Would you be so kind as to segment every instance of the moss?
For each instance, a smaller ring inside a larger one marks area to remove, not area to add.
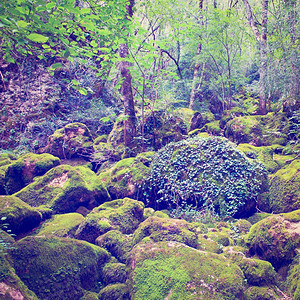
[[[25,202],[35,207],[42,205],[46,205],[47,207],[52,209],[54,213],[63,213],[74,212],[80,206],[85,206],[89,208],[92,208],[110,199],[109,195],[98,177],[88,168],[81,166],[75,167],[75,168],[68,165],[61,165],[48,171],[44,176],[37,178],[34,182],[27,186],[15,195]]]
[[[129,275],[130,293],[132,299],[203,299],[207,300],[212,299],[242,299],[244,278],[240,268],[234,265],[229,265],[225,259],[218,255],[211,253],[199,251],[176,242],[163,242],[155,243],[150,242],[138,244],[131,252],[128,262],[128,266],[131,266]]]
[[[5,174],[7,170],[9,165],[5,165],[1,167],[0,168],[0,195],[6,195],[6,185]]]
[[[0,196],[0,218],[6,218],[2,220],[1,219],[0,224],[7,224],[7,230],[11,230],[11,232],[15,234],[19,234],[30,230],[39,225],[42,219],[41,213],[36,209],[31,207],[26,203],[14,196]]]
[[[81,224],[76,232],[76,237],[82,239],[92,242],[95,242],[96,238],[101,235],[105,233],[109,230],[120,230],[121,232],[126,234],[133,233],[143,219],[143,215],[144,203],[128,198],[125,198],[107,202],[92,210],[92,212],[88,214],[84,222]],[[103,221],[110,227],[104,226],[103,228]]]
[[[239,234],[244,234],[248,233],[252,225],[253,224],[248,221],[243,219],[241,219],[233,223],[233,227],[237,229]]]
[[[280,267],[289,263],[295,255],[296,250],[300,243],[300,235],[297,233],[298,223],[293,223],[281,216],[277,215],[273,215],[253,225],[245,238],[246,245],[249,246],[250,254],[254,255],[255,254],[264,260],[271,262],[275,269],[279,269]]]
[[[155,211],[154,214],[154,216],[161,218],[167,218],[168,219],[169,218],[168,214],[162,211]]]
[[[52,237],[50,236],[61,237],[74,237],[75,232],[78,227],[80,223],[84,221],[84,217],[81,215],[77,213],[70,213],[68,214],[56,215],[52,217],[49,221],[45,222],[42,226],[36,233],[36,235],[41,236]]]
[[[291,222],[300,222],[300,209],[298,210],[287,213],[280,214],[280,216],[281,216],[285,219]]]
[[[218,254],[222,253],[222,250],[219,244],[215,241],[207,237],[209,236],[205,235],[198,235],[198,242],[197,249],[200,250],[208,252],[216,253]]]
[[[134,233],[133,238],[133,245],[137,244],[144,238],[149,236],[151,240],[155,242],[162,241],[177,241],[185,244],[192,247],[196,248],[198,244],[198,240],[196,230],[196,225],[188,223],[184,220],[168,219],[161,218],[155,216],[147,218],[144,222],[142,222]]]
[[[121,262],[125,264],[127,256],[132,247],[132,238],[127,235],[122,234],[120,231],[114,230],[112,230],[100,236],[96,239],[96,245],[97,245],[104,248],[108,251]]]
[[[100,299],[98,297],[98,293],[85,291],[83,296],[79,299],[82,300],[96,300]]]
[[[103,278],[104,282],[106,285],[116,283],[125,283],[127,277],[126,276],[126,268],[125,264],[119,263],[109,263],[105,265],[103,269]]]
[[[293,261],[293,262],[290,268],[287,279],[288,286],[294,298],[292,299],[299,300],[300,298],[300,280],[299,276],[300,272],[300,255],[298,254]]]
[[[222,230],[220,231],[209,231],[207,234],[208,238],[209,238],[218,243],[218,244],[226,247],[227,246],[232,245],[234,244],[232,238],[231,240],[230,234],[228,231]]]
[[[289,163],[289,162],[295,158],[295,155],[288,155],[274,154],[273,157],[274,161],[281,167],[283,167]]]
[[[204,127],[200,130],[205,131],[210,134],[217,136],[220,136],[221,134],[221,129],[219,123],[219,121],[215,121],[208,123],[204,125]]]
[[[247,289],[245,293],[245,300],[271,300],[282,299],[282,295],[276,291],[276,290],[269,286],[263,287],[252,286]]]
[[[256,213],[247,219],[252,225],[272,215],[269,213]]]
[[[105,287],[99,292],[98,296],[100,300],[128,300],[130,299],[129,296],[127,285],[119,283],[117,284],[115,284],[109,285]]]
[[[105,135],[101,135],[97,137],[94,141],[94,145],[98,145],[100,143],[106,143],[107,141],[108,136],[104,134]]]
[[[29,288],[36,293],[39,299],[64,299],[66,294],[71,299],[78,299],[83,296],[85,290],[92,291],[96,291],[98,287],[98,282],[102,282],[101,274],[101,270],[104,265],[110,258],[109,253],[103,249],[85,242],[67,238],[61,238],[27,237],[15,243],[15,248],[11,252],[15,270],[18,275]]]
[[[248,284],[253,285],[260,286],[271,285],[275,283],[276,275],[276,273],[273,267],[269,262],[261,260],[255,259],[243,258],[238,264],[244,274]]]
[[[202,132],[202,129],[196,129],[194,130],[189,132],[188,135],[190,137],[199,136],[197,137],[202,137],[206,138],[211,136],[206,132]]]
[[[244,110],[239,107],[234,107],[230,110],[224,110],[220,121],[220,127],[223,128],[225,127],[226,123],[230,121],[231,120],[236,117],[243,116],[245,114]]]
[[[300,161],[298,158],[288,165],[284,167],[275,173],[271,179],[269,195],[270,203],[270,209],[276,213],[280,213],[289,212],[300,208]]]
[[[22,156],[11,164],[7,168],[5,176],[5,180],[6,190],[8,194],[12,194],[18,191],[27,185],[32,181],[35,176],[40,176],[44,174],[52,168],[58,166],[60,163],[60,159],[49,154],[37,154],[29,153]]]
[[[152,208],[148,207],[144,209],[144,219],[148,219],[146,218],[153,216],[155,212],[156,211]]]

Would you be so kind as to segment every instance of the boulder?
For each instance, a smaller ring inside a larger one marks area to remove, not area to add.
[[[196,248],[198,244],[197,228],[197,224],[190,224],[184,220],[172,219],[168,219],[156,217],[150,217],[143,221],[139,226],[133,235],[133,239],[132,243],[135,245],[147,237],[149,239],[154,242],[165,241],[175,241],[180,242],[189,246]]]
[[[75,212],[81,205],[91,209],[108,200],[110,200],[110,197],[107,191],[95,173],[88,168],[83,166],[74,167],[67,165],[61,165],[52,169],[42,176],[38,178],[33,182],[15,194],[20,199],[34,207],[38,207],[42,205],[52,209],[54,213],[64,213]]]
[[[46,152],[58,157],[62,159],[68,159],[78,157],[88,158],[93,151],[93,139],[91,134],[88,128],[84,124],[80,123],[70,123],[63,128],[56,130],[53,135],[48,138],[47,146],[40,150],[42,153]]]
[[[83,296],[85,291],[92,291],[98,288],[98,283],[103,281],[101,275],[101,271],[103,267],[110,259],[110,255],[106,250],[86,242],[68,238],[26,237],[16,243],[10,253],[15,271],[28,288],[35,292],[39,299],[43,300],[66,299],[79,299]]]
[[[107,263],[104,267],[102,273],[103,271],[103,278],[104,282],[107,286],[109,284],[120,283],[125,283],[127,277],[126,274],[126,268],[125,264],[121,263]]]
[[[243,299],[244,285],[244,276],[240,268],[233,264],[229,264],[227,259],[216,254],[197,250],[180,243],[172,241],[164,241],[155,243],[151,241],[138,243],[132,250],[127,261],[128,273],[128,282],[131,299],[201,299],[205,300],[216,299]]]
[[[294,298],[292,299],[299,300],[300,298],[300,276],[299,278],[300,270],[300,256],[298,255],[293,261],[289,270],[287,280],[288,286]]]
[[[10,232],[14,234],[18,234],[26,232],[38,226],[42,219],[42,214],[35,208],[33,208],[29,205],[21,200],[17,197],[13,196],[0,196],[0,224],[5,227],[5,230]]]
[[[252,286],[248,288],[245,293],[245,300],[278,300],[285,299],[287,298],[282,298],[282,293],[277,289],[279,288],[273,288],[269,286],[264,286],[266,287],[260,286],[261,287],[256,286]]]
[[[14,161],[10,164],[6,170],[5,175],[5,186],[7,194],[13,194],[17,192],[27,185],[32,182],[34,177],[43,175],[44,174],[51,169],[59,165],[60,163],[60,159],[49,154],[37,154],[29,153],[22,156],[18,159]]]
[[[270,210],[275,213],[284,213],[299,209],[300,209],[300,158],[292,162],[276,172],[271,178],[269,194],[269,200]]]
[[[127,300],[131,299],[129,296],[128,288],[126,284],[118,283],[116,284],[112,284],[105,287],[99,292],[98,296],[100,300]]]
[[[266,171],[262,165],[254,161],[247,159],[244,154],[240,152],[229,142],[222,138],[204,138],[196,137],[176,143],[171,143],[156,153],[151,166],[151,171],[150,175],[145,182],[143,195],[144,197],[143,201],[153,207],[158,208],[162,208],[177,207],[181,205],[190,205],[195,206],[199,209],[205,208],[213,206],[215,211],[222,216],[228,216],[241,217],[250,215],[255,211],[256,201],[256,196],[260,193],[266,191],[268,186],[268,181]]]
[[[151,163],[152,159],[155,154],[154,152],[146,152],[138,154],[135,158],[127,158],[119,161],[113,166],[107,170],[104,169],[98,176],[99,178],[107,189],[112,199],[118,199],[126,197],[137,199],[141,197],[142,189],[141,187],[144,182],[146,177],[151,173],[149,167]]]
[[[299,232],[300,224],[300,210],[291,213],[278,215],[272,215],[260,221],[252,226],[245,238],[245,242],[251,255],[256,255],[261,259],[269,261],[277,271],[281,267],[290,263],[296,254],[296,250],[300,243],[300,236]]]
[[[107,202],[95,208],[89,213],[85,219],[80,225],[76,232],[76,238],[85,240],[94,243],[97,237],[111,230],[118,230],[124,234],[130,234],[134,232],[138,226],[143,220],[144,203],[128,198],[123,199],[119,199],[112,201]]]

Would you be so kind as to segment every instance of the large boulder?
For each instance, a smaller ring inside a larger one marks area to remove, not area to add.
[[[205,300],[220,299],[243,299],[244,283],[244,276],[240,268],[233,264],[228,263],[227,259],[216,254],[197,250],[177,242],[164,241],[155,243],[148,241],[137,244],[131,252],[127,261],[128,273],[128,281],[131,299],[201,299]]]
[[[125,234],[130,234],[134,232],[138,226],[143,220],[144,203],[128,198],[123,199],[119,199],[112,201],[107,202],[95,208],[89,213],[85,219],[80,225],[76,232],[76,238],[82,239],[90,242],[94,243],[97,237],[111,230],[118,230]]]
[[[37,176],[41,176],[54,167],[58,166],[60,163],[60,159],[49,154],[37,154],[29,153],[22,156],[18,159],[14,161],[10,164],[6,170],[5,175],[5,186],[7,194],[13,194],[20,190],[27,185],[32,182],[33,178]]]
[[[107,191],[95,173],[88,168],[83,166],[74,167],[67,165],[61,165],[52,169],[43,176],[39,177],[32,183],[27,186],[17,193],[15,195],[25,202],[34,207],[37,207],[43,205],[51,209],[56,213],[64,213],[75,212],[81,205],[91,209],[106,201],[110,200],[110,197]]]
[[[98,283],[103,281],[101,273],[103,266],[110,260],[110,254],[105,250],[99,247],[86,242],[68,238],[26,237],[16,243],[10,253],[13,262],[13,266],[17,274],[26,285],[29,288],[42,300],[61,299],[80,299],[84,294],[84,290],[95,290],[99,289]]]
[[[103,171],[99,174],[99,178],[107,189],[112,199],[118,199],[126,197],[129,197],[134,199],[138,199],[142,192],[141,186],[145,179],[150,173],[149,167],[151,163],[153,157],[155,153],[153,152],[146,152],[139,154],[133,158],[127,158],[119,161],[115,165],[108,169]]]
[[[0,196],[0,226],[5,226],[5,229],[14,234],[19,234],[30,230],[38,226],[42,219],[42,215],[37,209],[33,208],[29,205],[18,198],[14,196]]]
[[[56,130],[53,135],[48,138],[48,145],[39,151],[52,154],[62,159],[68,159],[78,157],[88,158],[93,151],[93,139],[91,134],[87,126],[81,123],[70,123],[63,128]]]
[[[275,213],[284,213],[299,209],[300,209],[300,158],[287,165],[279,170],[272,176],[270,184],[270,188],[268,196],[269,200],[270,211],[272,211]]]
[[[291,213],[278,215],[273,215],[262,220],[252,226],[244,241],[249,249],[251,255],[256,255],[262,259],[270,262],[277,270],[281,267],[290,263],[296,254],[296,250],[300,245],[300,235],[299,231],[300,225],[300,210]]]
[[[225,127],[225,136],[231,140],[237,143],[249,143],[255,146],[267,146],[275,144],[286,145],[288,138],[288,126],[289,122],[286,116],[282,113],[268,113],[267,115],[261,116],[262,115],[236,117],[227,123]]]
[[[186,204],[196,206],[200,208],[213,206],[215,211],[222,216],[228,215],[238,217],[247,216],[254,212],[256,204],[256,196],[267,189],[267,176],[266,171],[262,165],[249,159],[242,153],[237,150],[234,145],[222,138],[201,138],[195,137],[181,142],[169,144],[157,153],[151,165],[151,173],[144,185],[144,201],[149,202],[150,205],[163,208],[171,206],[176,207]]]

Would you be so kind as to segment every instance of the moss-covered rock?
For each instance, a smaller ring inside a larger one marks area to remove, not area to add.
[[[151,167],[151,173],[144,186],[144,201],[153,207],[165,208],[189,205],[195,206],[199,209],[213,206],[216,212],[221,215],[240,217],[249,215],[255,211],[256,201],[255,195],[266,190],[268,181],[266,171],[262,165],[246,158],[244,154],[238,151],[231,143],[224,139],[220,138],[200,138],[197,137],[176,143],[171,143],[159,151],[154,158]]]
[[[134,232],[138,226],[143,220],[144,203],[128,198],[123,199],[119,199],[112,201],[107,202],[94,209],[89,213],[84,221],[79,227],[76,232],[76,237],[90,242],[94,243],[97,237],[111,230],[118,230],[125,234],[130,234]]]
[[[77,213],[71,213],[67,214],[55,215],[48,221],[46,221],[36,233],[36,235],[41,236],[52,237],[50,236],[61,237],[66,237],[73,238],[76,231],[80,224],[84,221],[84,217],[81,214]]]
[[[42,205],[52,209],[54,213],[63,213],[74,212],[81,206],[92,208],[110,199],[110,197],[107,191],[95,173],[88,168],[83,166],[74,167],[67,165],[60,165],[47,172],[44,176],[40,177],[17,193],[15,195],[27,203],[34,207]]]
[[[126,274],[126,268],[125,264],[119,263],[109,263],[105,265],[103,269],[103,278],[104,282],[106,285],[116,283],[125,283],[127,277]]]
[[[230,235],[232,233],[228,230],[209,230],[207,234],[206,233],[207,237],[221,245],[225,247],[234,244],[232,239]]]
[[[276,273],[273,267],[270,262],[265,261],[257,259],[255,259],[243,258],[238,264],[244,274],[248,284],[258,286],[264,286],[271,285],[275,283],[276,275]]]
[[[293,296],[293,299],[295,300],[299,300],[300,298],[300,275],[299,277],[300,271],[300,255],[298,254],[293,261],[293,262],[290,268],[287,279],[288,286]]]
[[[289,217],[289,213],[285,219],[285,214],[280,215],[273,215],[254,224],[245,238],[245,242],[249,249],[251,255],[257,255],[262,259],[271,262],[275,269],[278,269],[282,266],[291,262],[296,253],[296,249],[300,244],[300,236],[299,231],[300,225],[300,221],[294,218]],[[294,213],[295,216],[300,216],[300,210]]]
[[[283,295],[279,292],[278,294],[278,289],[267,286],[265,287],[259,286],[261,287],[256,286],[252,286],[248,288],[245,293],[245,300],[274,300],[279,299],[277,300],[283,299],[282,296]]]
[[[84,124],[80,123],[71,123],[62,128],[55,131],[54,134],[49,137],[47,146],[40,151],[49,153],[62,159],[68,159],[79,156],[85,158],[93,152],[93,139],[91,134],[88,128]]]
[[[116,230],[111,230],[106,233],[102,235],[97,238],[95,243],[99,246],[106,249],[107,251],[111,253],[111,255],[118,259],[119,262],[125,263],[126,261],[127,256],[129,252],[132,248],[132,237],[128,235],[122,234],[120,231]]]
[[[5,186],[6,184],[5,178],[5,174],[7,170],[9,165],[16,159],[12,154],[7,153],[4,153],[0,154],[0,195],[7,195]]]
[[[52,168],[58,166],[60,163],[60,159],[49,154],[37,154],[29,153],[22,156],[17,160],[11,163],[6,170],[5,175],[5,186],[7,194],[11,194],[15,193],[20,190],[31,182],[35,176],[40,176],[44,174]]]
[[[18,198],[14,196],[0,196],[0,224],[7,224],[6,229],[11,231],[12,233],[17,234],[28,231],[38,226],[42,219],[42,215],[37,209],[33,208],[29,205]]]
[[[272,215],[269,213],[256,213],[254,214],[246,220],[248,221],[253,225],[258,222]]]
[[[131,299],[129,296],[128,288],[126,284],[118,283],[116,284],[108,285],[101,290],[98,295],[99,299],[100,300],[127,300]]]
[[[246,156],[252,159],[258,159],[260,162],[264,164],[265,168],[271,173],[277,171],[280,167],[276,160],[273,159],[273,154],[274,152],[272,147],[270,146],[255,147],[255,146],[248,144],[239,144],[237,148],[239,150],[246,154]]]
[[[221,128],[223,129],[228,122],[236,117],[244,116],[245,115],[245,111],[241,108],[236,106],[229,110],[224,110],[222,114],[222,116],[219,123],[220,127]]]
[[[177,242],[162,242],[154,243],[149,241],[144,243],[142,242],[136,245],[131,252],[127,262],[129,279],[130,295],[132,299],[203,299],[207,300],[212,299],[243,299],[244,277],[242,272],[239,267],[233,264],[230,265],[226,259],[216,254],[197,250]]]
[[[155,242],[164,241],[175,241],[180,242],[189,246],[196,248],[198,244],[197,228],[197,224],[191,224],[183,220],[173,219],[169,219],[161,218],[153,216],[148,218],[143,222],[142,222],[134,233],[133,238],[133,245],[139,243],[143,238],[148,237],[151,241]]]
[[[222,134],[221,128],[220,127],[218,119],[217,121],[210,122],[204,125],[200,130],[202,132],[206,132],[212,135],[217,136],[221,136]]]
[[[225,131],[225,136],[229,138],[232,141],[239,143],[250,143],[256,146],[268,146],[273,144],[277,144],[284,145],[287,143],[288,125],[288,120],[284,114],[280,113],[268,113],[267,115],[263,116],[258,115],[254,116],[245,116],[237,117],[233,119],[226,124]]]
[[[65,299],[67,294],[68,299],[80,299],[84,294],[84,290],[99,290],[98,283],[102,282],[101,271],[105,263],[110,259],[110,255],[106,250],[86,242],[67,238],[27,237],[15,243],[15,248],[10,251],[15,271],[21,279],[31,290],[35,292],[39,299]]]
[[[222,253],[222,247],[220,247],[220,244],[210,238],[205,234],[199,234],[198,237],[198,242],[197,249],[200,250],[208,252],[216,253],[218,254]]]
[[[300,209],[300,159],[297,159],[288,165],[277,171],[272,178],[270,183],[269,200],[270,206],[270,210],[276,213],[282,213],[289,212],[295,210]]]
[[[190,132],[194,131],[194,130],[202,128],[205,124],[215,121],[214,115],[209,111],[205,112],[201,112],[203,113],[196,112],[192,115],[189,122],[190,122],[189,131]]]
[[[117,199],[126,197],[130,197],[137,200],[142,192],[141,186],[144,182],[146,177],[149,175],[150,171],[149,167],[151,163],[152,159],[155,154],[154,152],[146,152],[138,155],[134,158],[127,158],[117,162],[114,166],[107,170],[103,170],[98,176],[111,195],[112,199]]]

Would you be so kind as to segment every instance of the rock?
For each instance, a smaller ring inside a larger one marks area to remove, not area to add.
[[[80,206],[84,206],[90,209],[110,199],[110,197],[99,178],[89,168],[82,166],[74,167],[67,165],[61,165],[52,169],[43,176],[38,178],[33,182],[17,193],[15,195],[25,202],[34,207],[44,205],[47,207],[52,209],[54,213],[64,213],[75,212]]]
[[[278,215],[273,215],[262,220],[252,226],[244,241],[249,249],[251,255],[256,255],[262,259],[270,262],[277,271],[281,267],[290,263],[296,254],[296,250],[300,243],[300,236],[299,232],[300,224],[300,210],[291,213]]]
[[[107,251],[111,253],[111,255],[118,259],[119,262],[125,263],[126,261],[127,256],[129,252],[132,248],[132,237],[121,233],[120,231],[116,230],[111,230],[106,233],[102,235],[97,238],[95,243],[99,246],[106,249]]]
[[[127,300],[132,299],[129,297],[128,288],[126,284],[116,283],[118,284],[115,284],[109,285],[105,287],[99,292],[98,296],[100,300]]]
[[[146,237],[154,242],[165,241],[175,241],[180,242],[196,249],[198,245],[197,224],[190,224],[184,220],[172,219],[168,219],[156,217],[148,217],[144,222],[142,222],[139,226],[133,235],[133,239],[132,244],[135,245],[141,241]]]
[[[248,158],[253,159],[258,159],[265,167],[270,173],[273,173],[277,171],[280,167],[280,165],[273,158],[273,154],[274,152],[272,147],[270,146],[255,147],[255,146],[248,144],[239,144],[237,148],[239,150],[243,152]]]
[[[181,205],[190,205],[195,206],[196,202],[198,210],[212,205],[215,211],[222,216],[228,216],[241,217],[249,215],[255,211],[256,201],[256,196],[260,193],[266,191],[268,187],[268,183],[266,171],[262,165],[248,159],[241,153],[230,143],[224,139],[218,138],[200,138],[196,137],[176,143],[171,143],[156,153],[151,166],[151,174],[145,182],[143,195],[144,197],[143,201],[153,207],[158,208],[162,208],[177,207]]]
[[[40,150],[42,153],[46,152],[58,157],[62,159],[70,159],[76,157],[80,157],[87,158],[93,151],[93,139],[91,134],[88,128],[84,124],[80,123],[71,123],[62,128],[55,131],[54,134],[49,137],[47,146]]]
[[[216,299],[242,299],[244,288],[244,277],[242,272],[239,267],[233,264],[228,264],[227,259],[214,253],[210,253],[197,250],[177,242],[164,241],[155,243],[149,241],[137,244],[131,252],[127,261],[128,273],[128,281],[131,299],[201,299],[205,300]]]
[[[105,263],[109,261],[110,257],[109,253],[101,248],[83,241],[66,238],[26,237],[16,243],[10,253],[13,261],[13,265],[17,274],[21,279],[31,290],[35,292],[39,299],[44,300],[65,299],[67,294],[68,299],[80,299],[84,294],[85,290],[90,291],[96,289],[98,282],[102,282],[101,271]]]
[[[37,209],[33,208],[29,205],[18,198],[14,196],[0,196],[0,226],[5,226],[2,224],[7,224],[6,230],[10,230],[10,232],[14,234],[18,234],[26,232],[38,226],[42,219],[42,215]]]
[[[270,206],[270,210],[276,213],[284,213],[299,209],[300,209],[300,159],[297,159],[288,165],[277,171],[272,178],[270,183],[269,200]]]
[[[74,235],[76,231],[80,224],[84,221],[84,217],[80,214],[76,213],[70,213],[68,214],[56,215],[51,218],[50,220],[45,222],[42,226],[36,233],[37,236],[44,236],[49,237],[53,236],[56,237],[63,237],[74,238]]]
[[[222,134],[221,128],[220,127],[218,119],[217,121],[210,122],[204,125],[200,131],[209,133],[210,134],[216,136],[221,136]]]
[[[241,108],[236,106],[229,110],[224,110],[222,114],[222,116],[220,120],[220,128],[224,129],[225,125],[231,120],[236,117],[244,116],[245,115],[245,111]]]
[[[116,283],[125,283],[127,277],[126,276],[126,272],[125,268],[126,268],[125,264],[119,263],[108,263],[104,266],[103,271],[103,278],[104,282],[106,285]]]
[[[274,289],[271,287],[262,287],[252,286],[248,288],[245,293],[245,300],[276,300],[285,299],[287,298],[282,298],[282,294],[278,293],[278,289]]]
[[[138,154],[135,158],[127,158],[117,162],[114,166],[107,170],[103,170],[99,175],[99,178],[107,189],[113,200],[114,199],[118,199],[128,197],[135,199],[141,198],[142,189],[141,187],[144,182],[146,177],[149,175],[150,171],[149,167],[151,163],[152,159],[155,154],[154,152],[146,152]]]
[[[27,185],[32,182],[34,177],[43,175],[48,171],[54,167],[58,166],[60,163],[60,159],[49,154],[37,154],[29,153],[22,156],[17,160],[11,163],[6,170],[5,175],[5,182],[6,192],[9,194],[13,194],[20,190]]]
[[[267,146],[275,144],[286,145],[287,141],[288,127],[288,120],[284,114],[280,113],[268,113],[267,115],[261,116],[262,115],[236,117],[227,123],[225,129],[225,136],[231,140],[239,144],[242,143],[249,143],[255,146]]]
[[[299,278],[300,270],[300,257],[299,255],[294,259],[289,271],[287,279],[288,286],[294,298],[292,299],[299,300],[300,298],[300,276]]]
[[[118,230],[125,234],[130,234],[134,232],[138,226],[143,220],[144,203],[129,198],[125,198],[107,202],[93,209],[87,216],[84,222],[82,222],[76,232],[76,238],[85,240],[94,243],[97,237],[111,230]]]

